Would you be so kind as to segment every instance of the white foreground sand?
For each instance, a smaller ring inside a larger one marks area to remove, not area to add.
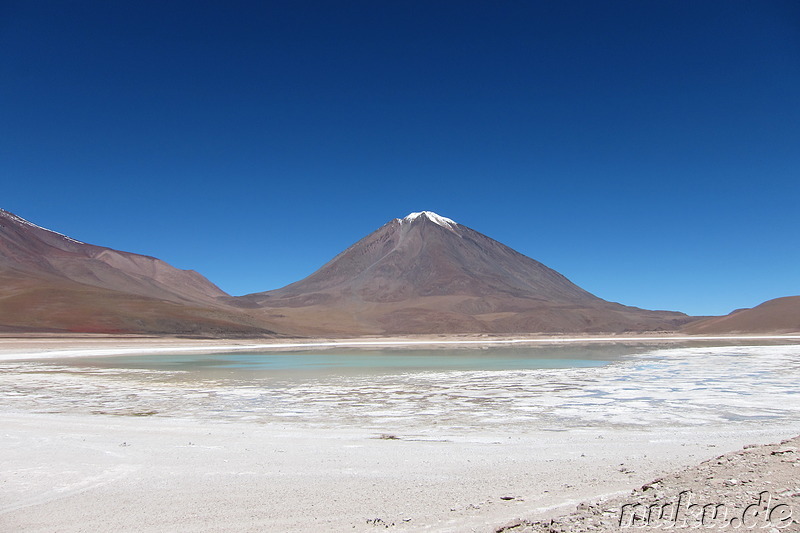
[[[0,531],[373,531],[387,528],[398,531],[491,531],[518,518],[538,520],[572,511],[577,503],[630,490],[663,475],[753,443],[774,442],[800,434],[800,420],[788,424],[700,425],[693,427],[614,428],[598,426],[551,431],[511,428],[502,432],[472,428],[468,431],[432,428],[419,432],[405,430],[392,436],[350,426],[310,428],[288,422],[284,424],[152,416],[122,416],[28,412],[1,407],[0,412]],[[126,350],[220,349],[218,341],[71,339],[9,339],[0,342],[0,357],[7,360],[81,353],[132,353]],[[228,346],[245,346],[245,341],[230,341]]]
[[[370,531],[388,525],[404,531],[489,531],[516,518],[538,519],[570,511],[580,501],[633,488],[664,474],[754,442],[778,441],[792,431],[714,432],[679,430],[667,434],[645,431],[593,430],[513,435],[475,435],[467,438],[442,435],[415,440],[412,435],[395,441],[357,432],[283,429],[235,423],[216,423],[152,418],[14,414],[1,415],[2,428],[0,531]]]

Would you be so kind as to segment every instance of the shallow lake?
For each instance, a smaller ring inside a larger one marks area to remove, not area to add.
[[[596,426],[659,427],[738,424],[753,427],[765,424],[798,424],[800,420],[800,344],[714,346],[695,343],[691,345],[634,345],[612,344],[440,349],[342,349],[250,352],[244,351],[202,355],[173,354],[105,357],[85,357],[0,363],[0,404],[5,410],[106,415],[177,417],[245,421],[284,426],[353,427],[377,431],[431,432],[518,431]]]
[[[248,379],[256,377],[285,376],[295,374],[299,377],[329,374],[356,374],[461,370],[522,370],[556,368],[574,368],[603,366],[642,351],[642,348],[620,345],[595,345],[591,346],[537,346],[529,347],[507,346],[476,348],[439,348],[435,349],[401,348],[366,349],[362,348],[337,348],[313,350],[269,351],[250,352],[244,351],[210,354],[156,354],[101,357],[83,357],[49,360],[50,364],[71,366],[75,368],[130,369],[144,369],[187,372],[198,378],[211,376]]]

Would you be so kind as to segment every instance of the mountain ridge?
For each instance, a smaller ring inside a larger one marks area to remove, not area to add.
[[[64,331],[110,333],[209,334],[261,335],[274,333],[262,318],[256,319],[230,307],[221,300],[228,295],[197,272],[177,269],[155,257],[131,253],[86,243],[37,225],[5,210],[0,210],[0,329],[10,330]]]
[[[336,255],[311,275],[278,289],[233,297],[195,271],[177,269],[157,258],[86,243],[37,225],[0,208],[0,331],[54,331],[255,336],[271,335],[330,336],[404,334],[430,334],[631,333],[680,331],[691,334],[722,333],[787,332],[800,330],[800,296],[781,298],[722,317],[691,317],[679,312],[646,310],[606,301],[582,289],[558,272],[477,231],[428,210],[393,219]]]
[[[78,283],[116,290],[124,287],[124,292],[168,300],[193,302],[199,300],[212,301],[227,294],[200,274],[191,270],[180,270],[155,257],[116,250],[111,248],[85,243],[49,229],[41,227],[7,211],[0,209],[0,266],[28,273],[64,278]]]

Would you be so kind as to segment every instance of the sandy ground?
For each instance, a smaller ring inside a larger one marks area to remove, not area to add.
[[[494,531],[507,525],[510,531],[548,531],[552,526],[535,523],[569,513],[581,502],[606,498],[600,514],[611,520],[616,507],[630,501],[630,490],[697,464],[754,443],[777,442],[800,434],[800,425],[729,427],[718,426],[659,429],[582,428],[562,431],[450,432],[445,429],[416,434],[389,435],[350,428],[304,428],[291,424],[267,424],[181,418],[15,412],[0,408],[0,531],[371,531],[387,529],[399,531]],[[119,350],[216,350],[223,346],[246,346],[249,341],[81,337],[65,338],[46,336],[0,340],[0,358],[39,357],[85,353],[132,353]],[[749,462],[741,464],[743,472],[699,472],[691,480],[697,489],[706,482],[750,479],[748,491],[780,477],[776,468],[795,468],[795,461],[760,470]],[[601,522],[584,524],[565,518],[555,531],[606,530]],[[486,341],[482,338],[435,338],[414,341]],[[674,478],[673,490],[689,483],[688,478]],[[389,341],[385,339],[353,339],[353,343]],[[791,459],[790,452],[771,457]]]

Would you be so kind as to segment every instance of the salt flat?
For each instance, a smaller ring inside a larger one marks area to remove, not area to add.
[[[0,529],[26,531],[126,530],[131,531],[294,531],[298,530],[367,531],[390,524],[394,530],[488,531],[515,518],[537,519],[571,510],[578,501],[627,490],[664,474],[755,442],[774,442],[800,433],[800,407],[794,387],[800,375],[800,345],[786,343],[762,346],[648,345],[606,366],[515,370],[446,370],[318,375],[238,383],[178,372],[173,375],[147,368],[89,368],[59,360],[7,358],[0,366],[2,441],[0,448]]]

